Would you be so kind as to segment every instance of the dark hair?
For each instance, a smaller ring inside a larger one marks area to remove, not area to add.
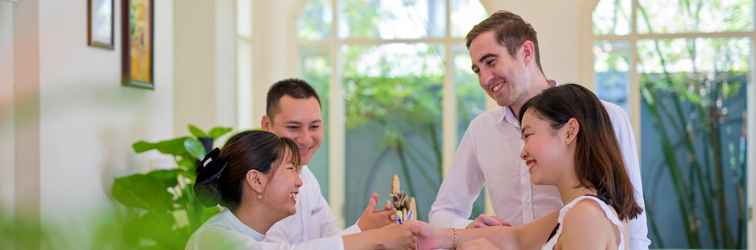
[[[242,196],[242,188],[248,171],[256,170],[266,174],[271,170],[273,162],[283,157],[287,152],[291,154],[296,165],[300,165],[300,157],[295,143],[290,139],[279,137],[272,133],[258,130],[242,131],[231,137],[221,149],[215,149],[205,156],[197,170],[197,177],[194,189],[203,204],[213,206],[219,203],[232,210],[237,209],[240,204]]]
[[[274,83],[268,91],[266,103],[266,115],[271,118],[275,115],[280,99],[284,96],[289,96],[298,99],[305,99],[313,97],[317,100],[319,105],[321,104],[318,94],[306,81],[294,78],[286,79]]]
[[[540,71],[543,73],[540,57],[539,44],[538,45],[537,33],[530,23],[526,22],[518,15],[505,10],[499,10],[473,27],[466,35],[466,47],[469,48],[473,40],[481,34],[490,31],[494,31],[497,42],[501,45],[505,47],[511,56],[516,56],[517,49],[520,48],[523,43],[528,40],[533,42],[535,49],[535,53],[536,63]]]
[[[636,218],[643,211],[636,202],[634,196],[634,190],[626,171],[617,140],[615,136],[609,115],[599,99],[589,90],[577,84],[566,84],[548,89],[526,102],[519,112],[518,118],[521,123],[523,116],[528,109],[533,109],[539,117],[549,121],[553,129],[559,129],[572,118],[576,119],[581,126],[577,135],[575,157],[575,171],[580,186],[596,189],[599,196],[605,198],[616,211],[621,220]]]

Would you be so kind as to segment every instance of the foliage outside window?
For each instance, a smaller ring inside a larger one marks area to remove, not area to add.
[[[477,79],[469,70],[469,60],[462,37],[472,25],[485,17],[485,12],[479,2],[474,0],[413,0],[409,1],[313,0],[308,1],[298,21],[300,64],[300,72],[307,81],[314,85],[324,101],[323,106],[327,134],[333,126],[329,125],[328,114],[339,107],[333,107],[329,95],[332,86],[336,86],[344,94],[345,138],[345,190],[331,190],[323,189],[324,193],[346,192],[344,217],[347,223],[355,221],[364,207],[371,192],[386,194],[390,189],[390,176],[397,173],[401,178],[404,190],[418,197],[419,218],[425,220],[442,179],[443,167],[443,129],[452,129],[457,136],[453,142],[455,148],[467,125],[474,116],[485,109],[485,95],[478,87]],[[328,187],[329,142],[326,134],[321,149],[310,164],[322,187]],[[444,86],[451,86],[456,104],[455,109],[443,109]],[[443,128],[444,115],[456,115],[455,124],[452,128]],[[474,208],[474,216],[483,211],[483,199],[479,199]],[[338,67],[340,75],[333,75],[332,67]]]
[[[749,82],[753,26],[753,2],[749,0],[722,0],[636,1],[637,5],[629,0],[599,1],[593,15],[595,80],[599,96],[606,100],[617,102],[630,112],[639,112],[640,140],[641,167],[650,237],[653,243],[651,248],[746,248],[746,148],[746,101],[749,93],[745,93]],[[631,106],[634,97],[640,105],[637,109]]]

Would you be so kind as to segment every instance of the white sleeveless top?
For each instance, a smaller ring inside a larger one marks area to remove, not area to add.
[[[610,206],[600,199],[594,196],[580,196],[561,208],[559,212],[558,223],[557,227],[556,232],[547,242],[542,248],[542,250],[550,250],[554,249],[557,243],[563,228],[564,218],[569,210],[575,206],[579,201],[588,199],[593,201],[599,204],[605,215],[615,226],[619,235],[620,239],[619,243],[618,250],[624,250],[624,245],[623,224],[619,219],[614,209]]]

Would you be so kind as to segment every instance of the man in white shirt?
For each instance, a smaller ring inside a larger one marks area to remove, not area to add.
[[[447,175],[454,178],[445,178],[429,213],[430,223],[439,226],[460,228],[504,225],[509,224],[516,225],[525,224],[559,209],[562,205],[559,194],[555,187],[534,185],[530,182],[528,171],[520,157],[522,142],[519,123],[516,115],[525,102],[545,89],[554,86],[555,82],[546,79],[541,66],[536,31],[518,15],[505,11],[498,11],[477,25],[467,34],[466,43],[472,62],[472,70],[478,75],[480,86],[498,105],[497,109],[484,112],[472,120],[458,147],[453,164]],[[645,210],[638,156],[632,128],[626,113],[619,106],[603,101],[604,106],[609,114],[620,146],[627,171],[635,190],[635,199]],[[648,249],[650,241],[647,237],[645,212],[629,223],[629,234],[630,250]],[[473,221],[469,219],[473,204],[479,195],[484,184],[489,193],[497,217],[481,215]]]
[[[304,184],[299,190],[296,206],[296,213],[274,224],[266,235],[266,240],[287,242],[293,244],[336,235],[347,235],[373,229],[381,228],[392,223],[392,215],[395,211],[387,210],[378,211],[374,208],[378,202],[378,197],[374,194],[363,213],[355,224],[343,231],[338,226],[335,218],[331,213],[328,204],[321,193],[319,182],[306,165],[308,164],[320,146],[323,135],[323,124],[319,97],[313,88],[303,80],[295,79],[285,79],[274,84],[268,92],[266,106],[266,114],[261,121],[261,127],[280,136],[291,139],[297,143],[303,166],[300,176]],[[387,234],[370,234],[377,237],[368,237],[377,244],[384,244],[388,241],[395,241],[398,236]],[[404,232],[401,237],[412,237]]]

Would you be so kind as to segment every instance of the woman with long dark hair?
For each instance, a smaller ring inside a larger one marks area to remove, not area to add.
[[[635,200],[633,187],[626,172],[610,119],[600,100],[589,90],[577,84],[566,84],[548,89],[531,99],[520,109],[519,116],[524,144],[520,158],[525,159],[532,183],[539,185],[552,185],[558,187],[564,206],[558,211],[528,224],[515,227],[494,227],[461,230],[451,229],[435,230],[427,226],[422,229],[421,248],[447,248],[484,249],[489,248],[514,249],[625,249],[626,240],[623,234],[623,223],[639,215],[642,211]]]
[[[258,249],[262,250],[297,249],[373,249],[377,248],[390,249],[414,249],[415,244],[410,225],[392,225],[351,235],[340,235],[313,240],[294,245],[284,242],[273,242],[266,240],[265,235],[273,224],[295,213],[298,190],[303,184],[299,176],[301,168],[299,152],[296,145],[292,140],[264,131],[243,131],[231,137],[222,148],[211,151],[201,163],[194,189],[201,201],[210,206],[220,205],[227,208],[209,220],[194,232],[186,246],[186,250],[215,249]],[[377,233],[394,240],[376,245],[365,239],[374,238]]]

